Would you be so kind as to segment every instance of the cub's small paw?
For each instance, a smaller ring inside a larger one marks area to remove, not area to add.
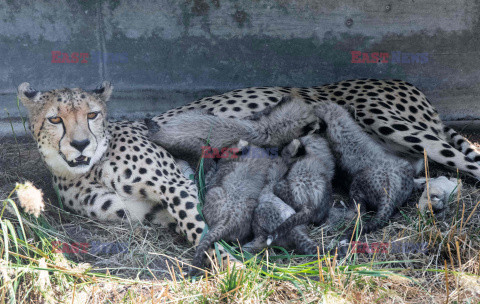
[[[274,241],[278,238],[278,234],[273,234],[275,235],[268,235],[266,243],[268,245],[266,246],[270,246],[273,242]]]

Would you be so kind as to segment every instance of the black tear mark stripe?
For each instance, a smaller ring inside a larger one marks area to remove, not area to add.
[[[95,139],[95,144],[98,145],[98,141],[96,136],[95,135],[91,130],[90,125],[90,121],[87,117],[87,124],[89,131],[93,136]]]
[[[61,142],[63,139],[66,133],[65,125],[64,124],[63,119],[61,122],[63,130],[63,133],[59,141],[58,146],[58,151],[61,151]]]
[[[37,137],[40,137],[40,133],[43,129],[44,128],[45,120],[43,120],[41,125],[39,129],[39,132],[37,133]]]

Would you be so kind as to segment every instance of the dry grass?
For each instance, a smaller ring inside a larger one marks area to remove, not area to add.
[[[475,208],[480,199],[480,189],[471,178],[464,181],[464,186],[460,194],[452,200],[441,214],[419,214],[414,202],[421,193],[416,193],[409,204],[403,207],[386,228],[360,238],[359,241],[368,243],[400,241],[414,243],[428,242],[428,251],[424,253],[377,253],[351,254],[345,259],[323,257],[323,250],[340,235],[342,227],[355,220],[354,214],[343,211],[338,203],[327,224],[311,229],[311,236],[320,243],[320,257],[293,257],[281,250],[270,250],[263,260],[247,262],[241,269],[211,270],[205,279],[190,280],[183,277],[182,269],[193,257],[193,249],[182,237],[167,229],[131,223],[120,225],[102,223],[65,212],[57,205],[48,172],[40,159],[34,143],[28,138],[3,141],[0,147],[0,201],[5,200],[18,181],[29,180],[44,191],[47,203],[45,213],[38,219],[22,214],[22,219],[29,246],[28,250],[20,242],[18,251],[11,238],[8,244],[2,236],[0,271],[1,282],[0,299],[11,300],[14,292],[16,303],[45,301],[76,303],[144,302],[153,303],[185,302],[192,303],[226,302],[235,303],[289,303],[293,302],[314,303],[321,301],[328,303],[478,303],[480,299],[480,212]],[[52,252],[52,242],[56,240],[66,243],[118,243],[127,245],[129,251],[104,253],[67,253],[63,255]],[[16,230],[17,238],[22,240],[17,215],[3,212],[0,218],[3,224],[9,221]],[[431,175],[456,175],[437,168],[430,168]],[[344,196],[336,195],[336,201],[345,200]],[[5,248],[9,247],[9,259],[6,255]],[[343,221],[346,216],[351,221]]]

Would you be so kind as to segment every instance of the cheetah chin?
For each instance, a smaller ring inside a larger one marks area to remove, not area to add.
[[[91,156],[81,155],[77,157],[72,160],[68,160],[66,156],[62,152],[55,149],[44,149],[44,160],[50,167],[54,168],[55,173],[61,176],[74,176],[80,174],[84,174],[90,171],[93,166],[102,158],[108,148],[109,138],[104,138],[98,143],[97,148]]]
[[[61,155],[70,167],[84,166],[84,165],[88,166],[90,163],[91,158],[90,157],[86,157],[82,155],[76,158],[72,161],[68,161],[62,153]]]
[[[67,163],[72,174],[83,174],[89,171],[95,163],[96,163],[100,160],[105,153],[108,147],[108,138],[104,138],[99,144],[93,156],[89,157],[82,155],[78,157],[71,161],[68,161],[62,154],[63,160]]]

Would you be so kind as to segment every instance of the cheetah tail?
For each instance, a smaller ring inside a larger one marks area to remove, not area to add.
[[[445,126],[444,129],[445,136],[447,141],[457,149],[459,150],[470,159],[480,165],[480,149],[474,145],[467,139],[458,133],[453,129],[449,127]]]

